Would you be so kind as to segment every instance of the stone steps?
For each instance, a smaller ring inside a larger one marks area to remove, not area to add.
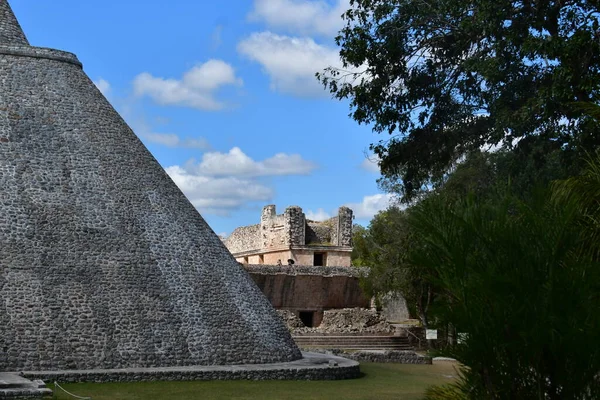
[[[294,336],[294,340],[299,347],[306,348],[310,347],[315,348],[349,349],[356,350],[364,349],[375,350],[414,350],[406,337],[396,336],[337,336],[321,335],[319,336]]]
[[[21,400],[28,399],[41,399],[47,396],[51,396],[52,392],[42,381],[36,380],[33,381],[25,378],[14,373],[0,373],[0,400],[9,399],[17,399]]]

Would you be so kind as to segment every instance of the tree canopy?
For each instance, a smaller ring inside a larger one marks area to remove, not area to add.
[[[351,0],[351,9],[344,14],[346,25],[336,38],[344,69],[329,68],[316,76],[337,99],[350,99],[351,116],[359,123],[372,125],[375,131],[391,136],[370,146],[379,157],[383,179],[381,183],[411,199],[422,190],[443,179],[452,166],[466,154],[487,146],[503,146],[508,149],[519,148],[525,153],[542,148],[545,153],[558,152],[564,164],[576,159],[581,151],[596,148],[600,143],[600,123],[586,111],[600,101],[600,10],[598,1],[442,0]]]

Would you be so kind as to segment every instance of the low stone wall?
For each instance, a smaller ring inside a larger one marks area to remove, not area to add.
[[[57,381],[63,383],[92,382],[98,383],[115,382],[166,381],[217,380],[337,380],[358,378],[360,374],[359,362],[331,354],[325,354],[313,352],[304,352],[301,360],[285,363],[220,366],[194,366],[188,367],[111,369],[107,370],[33,371],[21,372],[22,376],[28,379],[41,379],[48,382]]]
[[[368,351],[347,351],[339,349],[315,349],[311,348],[311,351],[321,353],[339,356],[361,362],[391,363],[406,364],[432,364],[432,358],[428,356],[423,356],[413,351],[401,351],[389,350],[384,352]]]
[[[25,400],[44,399],[48,399],[51,395],[39,393],[38,391],[32,390],[24,390],[22,391],[15,391],[10,393],[8,392],[4,393],[0,392],[0,400]]]
[[[355,267],[292,266],[250,265],[243,265],[254,281],[275,308],[299,311],[321,311],[329,309],[338,309],[352,307],[369,307],[370,299],[363,292],[359,282],[360,269]]]
[[[363,267],[326,266],[289,265],[277,265],[255,264],[247,264],[242,265],[250,274],[273,275],[307,275],[330,276],[342,276],[358,278],[363,274],[369,272]]]

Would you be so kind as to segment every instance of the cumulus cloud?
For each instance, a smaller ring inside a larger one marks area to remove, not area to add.
[[[339,55],[338,49],[318,44],[311,38],[301,38],[278,35],[271,32],[261,32],[252,34],[237,45],[238,52],[261,65],[270,78],[272,90],[303,96],[326,96],[330,95],[318,81],[315,77],[315,73],[321,72],[328,67],[343,69]]]
[[[330,218],[332,216],[321,208],[320,208],[315,212],[311,211],[313,210],[309,210],[305,213],[306,219],[307,219],[315,221],[324,221]]]
[[[102,78],[97,79],[99,80],[92,81],[95,85],[105,97],[108,96],[109,93],[111,89],[111,86],[109,82]]]
[[[204,150],[210,149],[210,144],[204,137],[187,137],[183,138],[174,133],[159,133],[154,130],[147,121],[143,113],[137,110],[136,107],[126,103],[121,109],[122,114],[138,137],[145,141],[162,145],[167,147],[176,148],[190,148]]]
[[[249,177],[292,175],[309,175],[316,167],[315,163],[305,160],[299,154],[294,154],[278,153],[271,157],[261,161],[255,161],[247,155],[238,147],[234,147],[228,153],[212,152],[208,152],[203,155],[202,160],[198,163],[194,160],[187,161],[186,168],[194,171],[198,174],[212,176],[227,176],[229,175]]]
[[[159,133],[144,131],[138,133],[139,136],[151,142],[174,148],[176,147],[200,149],[203,150],[210,148],[208,141],[204,138],[192,138],[188,137],[182,139],[179,135],[171,133]]]
[[[180,166],[171,166],[166,168],[166,171],[176,184],[184,193],[195,207],[202,213],[226,216],[232,211],[252,202],[266,202],[270,200],[274,194],[272,189],[253,180],[247,179],[241,179],[234,177],[216,177],[204,176]]]
[[[361,203],[349,203],[345,205],[352,209],[356,218],[363,219],[370,219],[378,212],[386,209],[390,206],[393,201],[393,195],[389,194],[377,194],[369,196],[364,196]]]
[[[263,21],[269,26],[275,29],[283,29],[304,35],[322,35],[328,37],[333,38],[344,25],[341,15],[350,8],[350,0],[337,0],[334,6],[323,0],[314,1],[300,0],[254,0],[254,10],[249,15],[250,20]]]
[[[225,108],[225,103],[216,99],[216,93],[222,86],[240,86],[244,83],[236,75],[232,66],[221,60],[211,59],[205,63],[197,65],[185,72],[181,79],[155,77],[149,73],[145,72],[138,75],[133,82],[134,94],[139,97],[148,96],[160,105],[170,105],[191,107],[197,109],[213,111]]]
[[[261,177],[267,176],[308,174],[315,166],[297,155],[288,155],[281,153],[262,161],[256,161],[243,153],[241,149],[236,147],[227,153],[213,152],[205,153],[201,161],[190,160],[182,166],[176,165],[166,168],[167,172],[192,203],[203,213],[225,216],[236,210],[253,203],[265,203],[270,201],[274,195],[274,190],[262,181]]]

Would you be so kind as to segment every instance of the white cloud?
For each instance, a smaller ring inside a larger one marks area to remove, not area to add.
[[[271,28],[285,29],[292,32],[304,35],[321,35],[333,38],[344,25],[341,15],[350,8],[350,0],[337,0],[334,6],[323,0],[314,1],[298,0],[254,0],[254,10],[249,14],[250,20],[260,20],[265,21]]]
[[[313,164],[304,160],[298,155],[288,155],[281,153],[262,161],[255,161],[243,153],[241,149],[234,147],[229,153],[209,152],[204,154],[202,159],[199,163],[192,159],[181,166],[176,165],[166,168],[167,172],[192,203],[203,213],[221,215],[228,215],[233,211],[253,203],[265,203],[270,201],[274,195],[274,190],[261,181],[260,177],[266,176],[307,174],[314,168]]]
[[[260,202],[262,203],[270,201],[274,193],[272,189],[250,179],[241,179],[234,177],[225,177],[219,178],[200,175],[181,166],[170,166],[165,169],[168,174],[188,198],[193,205],[202,213],[220,215],[224,216],[248,203],[255,202]]]
[[[170,78],[168,79],[153,76],[146,72],[139,74],[134,80],[133,84],[135,96],[148,96],[160,105],[167,105],[184,106],[204,110],[219,110],[224,108],[226,104],[215,98],[216,92],[219,88],[229,85],[240,86],[244,83],[236,76],[233,67],[221,60],[211,59],[205,63],[197,65],[186,72],[180,80]]]
[[[270,32],[252,33],[238,44],[238,51],[250,59],[261,64],[264,70],[270,77],[272,90],[303,96],[330,96],[329,92],[325,90],[322,84],[317,81],[314,73],[321,72],[328,67],[343,69],[339,56],[338,49],[317,44],[312,38],[300,38],[278,35]]]
[[[303,159],[299,154],[293,154],[279,153],[262,161],[255,161],[247,155],[238,147],[234,147],[228,153],[212,152],[208,152],[203,155],[202,160],[198,163],[194,160],[190,160],[186,165],[186,169],[195,171],[198,174],[210,176],[234,176],[251,177],[270,176],[293,175],[306,175],[311,173],[317,166],[313,163]]]
[[[204,150],[210,149],[210,145],[206,139],[202,137],[188,137],[182,138],[178,135],[174,133],[159,133],[154,130],[146,120],[143,113],[136,109],[135,105],[131,104],[124,104],[121,108],[122,114],[138,137],[142,140],[173,148],[190,148]]]
[[[369,196],[364,196],[361,203],[349,203],[345,205],[352,209],[356,218],[363,219],[370,219],[379,211],[387,209],[393,201],[394,196],[390,194],[377,194]]]
[[[311,211],[313,210],[309,210],[305,213],[306,219],[307,219],[315,221],[324,221],[330,218],[332,216],[321,208],[320,208],[315,212]]]
[[[111,90],[111,86],[109,82],[102,78],[97,79],[99,80],[92,81],[95,85],[105,97],[109,94]]]
[[[380,173],[380,169],[378,164],[380,160],[378,156],[374,155],[369,155],[371,156],[366,156],[365,158],[360,165],[361,168],[369,172],[376,173]]]
[[[203,138],[187,138],[181,139],[177,134],[162,133],[148,132],[142,131],[137,133],[139,136],[151,142],[174,148],[177,147],[201,149],[204,150],[210,148],[210,146],[207,140]]]

